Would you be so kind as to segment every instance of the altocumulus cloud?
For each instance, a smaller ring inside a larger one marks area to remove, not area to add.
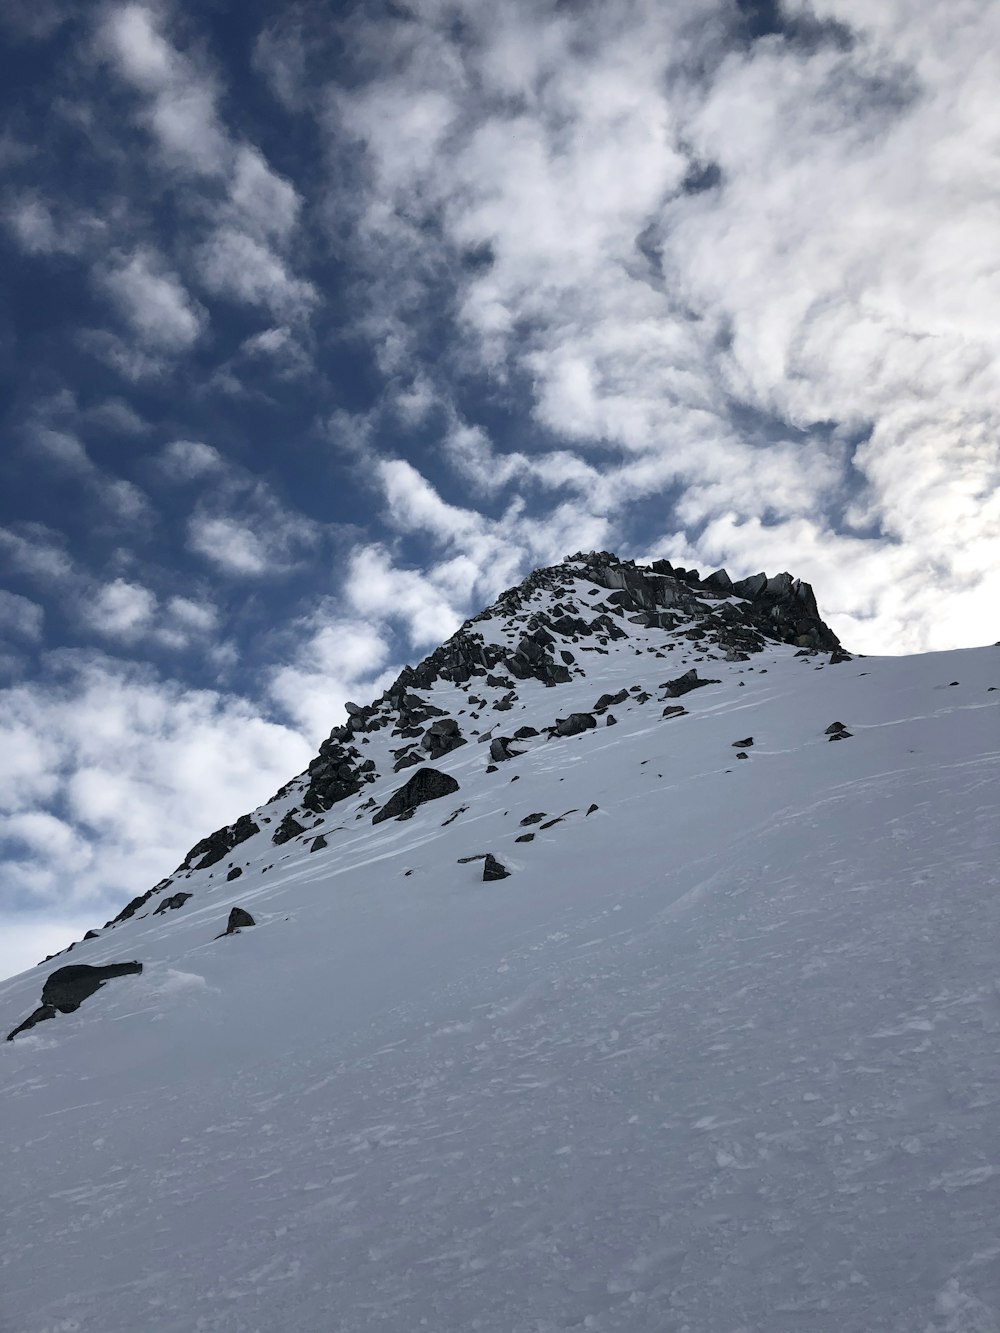
[[[4,450],[0,491],[0,843],[5,970],[28,963],[162,877],[199,836],[265,798],[305,762],[349,698],[364,699],[532,566],[593,545],[746,573],[787,568],[815,583],[825,612],[848,645],[863,651],[916,651],[995,639],[984,612],[1000,602],[998,146],[1000,10],[988,0],[937,8],[901,0],[709,0],[694,8],[645,0],[375,3],[338,9],[310,1],[205,14],[164,0],[81,6],[12,2],[0,11],[13,112],[0,139]]]

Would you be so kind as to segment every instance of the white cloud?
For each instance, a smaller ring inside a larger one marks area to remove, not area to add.
[[[187,440],[175,440],[164,447],[159,458],[159,464],[162,471],[173,480],[182,481],[191,481],[225,471],[225,465],[222,456],[217,449],[201,441]]]
[[[209,691],[189,690],[132,665],[97,656],[64,653],[52,678],[0,692],[0,814],[6,834],[25,843],[25,853],[7,863],[6,891],[26,904],[78,917],[86,909],[97,918],[110,914],[167,873],[205,831],[229,821],[266,798],[310,757],[309,747],[298,733],[264,720],[246,700]]]
[[[0,527],[0,554],[4,555],[13,568],[37,578],[42,582],[56,584],[64,583],[74,577],[74,567],[64,548],[64,542],[60,534],[42,524],[34,523],[23,523],[13,527]]]
[[[208,290],[246,304],[263,306],[279,319],[294,319],[305,316],[317,300],[317,293],[312,284],[292,276],[282,258],[266,245],[244,232],[230,226],[222,226],[198,249],[197,264],[201,278]]]
[[[133,2],[111,10],[101,32],[104,48],[121,76],[150,98],[145,118],[169,163],[199,174],[215,174],[225,169],[231,157],[231,146],[217,119],[215,86],[209,75],[172,47],[162,34],[153,8]]]
[[[102,586],[88,602],[84,615],[89,625],[100,634],[127,641],[135,639],[145,633],[151,625],[157,608],[157,599],[150,590],[140,585],[119,578]]]
[[[688,12],[640,5],[629,9],[459,5],[463,23],[453,27],[454,9],[427,5],[361,31],[385,53],[372,80],[332,98],[331,130],[362,142],[371,172],[367,192],[344,201],[370,274],[371,308],[361,323],[386,370],[420,384],[423,307],[448,274],[462,341],[451,352],[453,368],[525,387],[542,436],[500,456],[482,439],[452,428],[443,443],[451,462],[486,491],[505,484],[566,487],[625,531],[634,500],[665,493],[661,547],[680,536],[700,551],[703,526],[731,513],[742,523],[765,514],[782,562],[795,568],[802,525],[816,523],[819,590],[861,539],[907,580],[908,644],[940,644],[942,632],[976,638],[988,571],[998,565],[1000,340],[994,315],[1000,292],[991,202],[1000,179],[1000,148],[988,132],[997,81],[988,55],[1000,43],[1000,10],[983,0],[968,0],[960,24],[947,11],[901,3],[865,7],[853,0],[825,0],[811,8],[854,28],[852,43],[771,39],[727,49],[722,6],[694,24]],[[455,518],[395,475],[386,481],[394,519],[455,543]],[[901,625],[892,590],[876,589],[870,641],[889,647]],[[940,581],[929,584],[919,559],[894,560],[897,544],[912,554],[933,550]],[[938,589],[948,590],[949,616],[940,617]],[[702,174],[702,189],[683,188],[690,172]]]
[[[12,636],[31,642],[36,642],[41,638],[44,616],[43,608],[24,596],[0,589],[0,635]]]
[[[189,548],[226,574],[251,577],[285,575],[315,549],[320,531],[319,526],[300,514],[286,510],[261,483],[243,496],[232,495],[223,503],[239,505],[238,512],[224,512],[206,507],[200,508],[187,522],[187,543]]]
[[[349,700],[369,700],[386,687],[398,672],[398,668],[386,668],[390,648],[386,636],[371,622],[367,608],[365,620],[343,615],[335,605],[323,602],[307,619],[293,627],[302,637],[292,662],[274,670],[269,687],[270,695],[316,745],[328,734],[331,726],[343,712],[343,704]]]
[[[110,265],[101,276],[101,284],[141,342],[155,351],[173,353],[185,350],[198,339],[204,324],[204,312],[191,297],[175,274],[171,273],[157,256],[148,250],[140,250],[127,257],[121,257]]]

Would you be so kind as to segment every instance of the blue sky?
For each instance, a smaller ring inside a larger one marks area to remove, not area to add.
[[[106,918],[172,868],[195,839],[259,802],[304,764],[350,698],[365,699],[530,568],[591,546],[744,573],[787,568],[813,582],[826,615],[850,648],[905,653],[995,640],[999,587],[997,106],[1000,11],[987,0],[938,7],[900,0],[555,3],[171,4],[7,0],[0,13],[0,914],[0,972],[24,965]]]

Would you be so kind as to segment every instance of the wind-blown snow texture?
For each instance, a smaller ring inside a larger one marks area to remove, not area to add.
[[[379,775],[327,809],[309,810],[338,777],[301,778],[249,820],[259,829],[201,870],[183,870],[119,923],[76,947],[69,962],[142,961],[143,969],[1,1046],[4,1244],[0,1264],[0,1327],[7,1333],[305,1330],[309,1333],[549,1333],[569,1329],[663,1333],[987,1333],[1000,1329],[1000,900],[996,870],[999,648],[847,662],[771,640],[745,657],[696,617],[747,606],[728,591],[661,577],[683,612],[671,630],[612,601],[577,560],[536,581],[464,631],[506,648],[556,603],[590,623],[603,614],[625,637],[553,635],[548,661],[572,653],[570,680],[551,687],[532,677],[492,686],[483,675],[406,687],[405,714],[433,705],[408,739],[386,701],[334,738]],[[423,763],[455,778],[460,790],[374,825],[371,817],[417,768],[391,769],[410,739]],[[43,980],[66,956],[0,986],[0,1019],[12,1030],[38,1003]],[[549,739],[543,728],[639,685],[579,734]],[[672,699],[662,685],[693,667],[711,683]],[[493,765],[487,740],[535,727]],[[478,855],[489,851],[512,873],[486,884]],[[217,939],[237,904],[258,924]],[[287,811],[305,832],[272,841]],[[176,908],[155,909],[179,890],[193,895]],[[837,721],[851,734],[834,744],[826,732]]]

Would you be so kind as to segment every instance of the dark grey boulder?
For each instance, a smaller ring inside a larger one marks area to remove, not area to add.
[[[388,819],[399,817],[411,812],[424,803],[451,794],[460,788],[455,778],[432,768],[426,767],[420,769],[400,788],[390,798],[372,817],[373,825]]]
[[[180,891],[164,898],[158,905],[153,914],[162,914],[169,910],[174,910],[182,907],[184,903],[192,897],[191,893]]]
[[[256,925],[254,918],[246,910],[239,907],[233,907],[229,916],[226,929],[218,938],[235,933],[244,928]]]
[[[328,845],[326,838],[321,834],[314,839],[310,847],[310,853],[315,852],[326,848]]]
[[[665,719],[688,715],[687,709],[680,705],[669,705],[663,709],[662,717]]]
[[[570,714],[566,719],[558,719],[551,730],[551,734],[561,737],[567,737],[579,734],[589,729],[596,727],[596,718],[590,713],[579,712]]]
[[[41,997],[42,1003],[31,1015],[8,1035],[7,1040],[12,1040],[18,1034],[31,1028],[40,1022],[53,1018],[56,1013],[72,1013],[88,998],[104,985],[106,980],[124,975],[139,974],[143,969],[142,964],[135,961],[100,965],[72,965],[61,968],[51,973],[44,984]]]
[[[226,878],[227,882],[232,881],[242,876],[243,871],[241,867],[234,867],[228,871]]]
[[[467,743],[460,733],[459,723],[454,719],[446,717],[437,720],[428,727],[421,740],[421,748],[434,760]]]
[[[614,694],[606,693],[601,695],[595,704],[593,711],[598,713],[603,711],[609,707],[624,702],[628,697],[628,689],[624,688]]]
[[[272,842],[276,845],[281,845],[306,831],[305,827],[295,817],[294,812],[289,811],[284,816],[272,836]]]
[[[696,668],[692,668],[681,676],[670,681],[663,683],[661,687],[665,690],[667,697],[676,698],[694,690],[712,684],[719,684],[718,680],[699,678]]]
[[[488,882],[500,880],[504,878],[509,877],[510,873],[508,869],[494,857],[492,853],[488,853],[485,858],[483,872],[483,881]]]
[[[734,748],[744,749],[753,747],[754,741],[752,736],[731,743]]]
[[[495,764],[517,757],[524,752],[511,749],[511,739],[507,737],[496,737],[490,743],[490,758]]]
[[[546,817],[545,812],[535,812],[524,817],[519,821],[521,826],[529,826],[543,821]]]

